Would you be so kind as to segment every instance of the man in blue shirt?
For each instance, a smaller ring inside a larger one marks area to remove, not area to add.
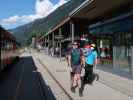
[[[94,67],[97,62],[97,51],[95,49],[96,45],[95,47],[95,44],[90,44],[92,45],[87,44],[86,46],[85,44],[86,54],[84,54],[84,58],[85,70],[85,74],[82,80],[82,82],[81,87],[79,92],[80,96],[84,95],[82,94],[84,87],[85,84],[87,83],[92,84],[93,80],[95,79],[95,75],[93,73],[93,65]]]

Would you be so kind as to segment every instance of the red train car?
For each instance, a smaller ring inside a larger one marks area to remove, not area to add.
[[[1,53],[1,61],[0,72],[6,68],[6,67],[14,62],[17,57],[18,60],[19,56],[19,43],[17,43],[15,38],[11,33],[7,31],[3,28],[0,26],[0,33],[1,36],[0,39],[1,37],[0,41]]]

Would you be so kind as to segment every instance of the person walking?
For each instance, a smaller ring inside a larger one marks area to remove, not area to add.
[[[98,75],[93,73],[93,68],[97,63],[97,52],[95,48],[96,47],[95,44],[91,44],[91,45],[88,44],[86,45],[85,46],[86,51],[84,55],[84,61],[83,59],[84,63],[82,64],[85,64],[85,74],[82,79],[81,84],[81,89],[80,87],[79,92],[80,96],[83,96],[83,92],[85,84],[87,83],[92,84],[96,76],[97,76],[97,81],[99,77]]]
[[[80,49],[78,48],[78,44],[79,43],[75,42],[72,44],[72,48],[69,53],[67,57],[68,57],[68,64],[70,71],[71,75],[70,73],[71,81],[71,91],[74,92],[75,92],[75,88],[78,86],[80,89],[81,87],[81,77],[80,79],[81,69],[82,69],[81,66],[81,54],[82,54]]]

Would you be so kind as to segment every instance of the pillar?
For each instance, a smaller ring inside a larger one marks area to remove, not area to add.
[[[131,48],[131,73],[133,77],[133,45]]]
[[[45,47],[46,49],[47,38],[45,37],[44,36],[45,40]]]
[[[113,67],[114,69],[117,65],[118,67],[116,60],[117,59],[116,56],[116,48],[117,47],[113,46]]]
[[[48,37],[48,49],[50,44],[49,34]]]
[[[60,51],[60,59],[61,61],[61,56],[62,54],[61,50],[62,46],[61,43],[61,39],[59,39],[59,43]],[[59,28],[59,34],[61,37],[62,33],[61,28]]]
[[[55,42],[54,39],[54,31],[52,34],[52,46],[54,47]]]
[[[71,41],[73,44],[74,40],[74,37],[75,27],[73,22],[70,22],[70,26],[71,34]]]

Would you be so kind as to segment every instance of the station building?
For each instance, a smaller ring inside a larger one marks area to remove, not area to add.
[[[100,56],[104,57],[107,62],[107,68],[110,64],[113,68],[117,69],[122,70],[132,73],[133,73],[133,1],[131,0],[126,0],[128,1],[123,0],[111,1],[113,0],[108,1],[104,0],[93,0],[88,6],[84,4],[84,6],[78,8],[79,10],[77,13],[76,10],[74,15],[73,16],[79,17],[86,18],[90,21],[89,28],[89,33],[94,35],[97,37],[96,41],[100,54]]]
[[[45,46],[50,44],[53,46],[59,46],[60,48],[64,45],[65,41],[70,41],[72,42],[77,39],[84,34],[88,34],[88,36],[92,36],[92,35],[96,38],[95,42],[98,48],[100,58],[104,58],[103,61],[108,63],[105,64],[106,67],[111,67],[111,68],[120,70],[128,72],[132,74],[133,76],[133,1],[131,0],[85,0],[82,4],[74,9],[69,13],[67,17],[66,17],[62,20],[55,26],[51,28],[47,34],[41,38],[45,45]],[[63,38],[63,39],[60,38],[64,37]]]

